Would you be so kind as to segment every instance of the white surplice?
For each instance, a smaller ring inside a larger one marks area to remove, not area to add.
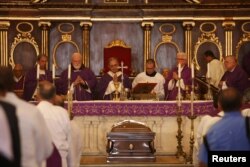
[[[74,120],[71,120],[71,127],[72,143],[70,149],[70,167],[79,167],[80,165],[81,156],[82,152],[83,142],[83,136],[81,130],[78,125]]]
[[[67,167],[70,166],[69,163],[69,156],[70,158],[69,151],[69,147],[71,147],[71,127],[69,117],[67,111],[62,107],[53,105],[52,103],[45,101],[41,101],[37,106],[37,107],[44,118],[47,126],[49,130],[52,137],[53,142],[56,146],[60,154],[62,159],[62,163],[63,167]]]
[[[0,105],[0,125],[1,129],[0,142],[0,154],[6,158],[11,161],[14,157],[13,158],[12,143],[11,134],[10,130],[9,123],[2,107]]]
[[[216,59],[214,59],[208,63],[209,67],[209,72],[211,80],[210,82],[213,86],[218,87],[220,81],[225,72],[224,66],[222,62]],[[206,75],[208,76],[208,72]]]
[[[163,76],[159,73],[157,72],[155,76],[151,77],[151,76],[146,75],[146,72],[141,72],[143,73],[138,74],[133,81],[132,85],[133,89],[138,83],[157,83],[157,84],[152,91],[153,92],[155,92],[157,97],[160,99],[163,99],[165,95],[164,90],[164,86],[165,80]]]
[[[18,98],[14,93],[10,92],[5,95],[4,100],[12,104],[16,107],[18,122],[20,132],[21,148],[21,156],[22,154],[21,161],[22,167],[40,167],[43,161],[47,159],[51,154],[53,150],[52,140],[48,129],[42,116],[38,110],[35,106],[25,101]]]
[[[219,111],[218,116],[214,116],[214,117],[207,115],[203,117],[202,118],[197,128],[197,131],[194,146],[193,156],[193,160],[194,166],[197,166],[198,164],[198,156],[201,144],[203,143],[203,138],[207,133],[210,128],[224,116],[224,112],[220,112]]]

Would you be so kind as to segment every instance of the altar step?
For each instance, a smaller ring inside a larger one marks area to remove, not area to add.
[[[106,157],[104,156],[82,156],[81,161],[81,167],[192,167],[194,166],[189,164],[185,164],[180,160],[175,157],[176,156],[171,156],[167,155],[169,156],[156,156],[156,161],[154,162],[144,162],[136,163],[132,162],[114,163],[107,163],[106,161]]]

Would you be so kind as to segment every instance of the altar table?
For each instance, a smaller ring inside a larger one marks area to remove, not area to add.
[[[124,120],[133,120],[141,122],[150,127],[152,131],[156,133],[155,143],[156,153],[158,155],[166,155],[175,154],[176,152],[177,141],[176,136],[178,128],[176,119],[177,111],[177,106],[176,101],[85,101],[79,102],[73,101],[73,113],[74,117],[73,121],[77,123],[81,130],[82,135],[84,136],[82,153],[86,155],[106,155],[106,146],[107,140],[106,136],[114,124]],[[191,112],[190,110],[191,106],[190,101],[182,101],[181,109],[182,119],[182,123],[181,127],[183,134],[183,138],[182,143],[184,151],[189,152],[189,146],[191,126],[191,120],[187,117]],[[194,101],[194,113],[197,117],[194,122],[195,128],[194,134],[196,132],[196,128],[200,120],[201,116],[207,114],[215,112],[212,101]]]

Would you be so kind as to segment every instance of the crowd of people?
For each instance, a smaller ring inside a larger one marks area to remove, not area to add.
[[[176,66],[172,69],[166,69],[163,75],[156,70],[156,62],[152,59],[146,60],[146,71],[138,74],[131,83],[129,77],[121,72],[121,68],[119,60],[112,56],[108,61],[108,65],[109,71],[105,74],[97,81],[96,77],[92,71],[83,64],[81,53],[73,53],[71,57],[71,64],[68,69],[64,70],[59,78],[55,82],[51,71],[47,70],[47,56],[44,55],[38,56],[37,65],[24,75],[22,65],[16,64],[13,71],[6,67],[0,67],[0,125],[1,129],[0,140],[0,158],[1,166],[16,167],[22,166],[33,167],[40,167],[41,165],[49,167],[74,167],[79,166],[80,161],[82,137],[78,127],[71,121],[67,112],[63,106],[63,100],[69,89],[73,92],[73,100],[83,101],[84,100],[112,100],[116,91],[120,92],[125,89],[132,90],[140,83],[155,83],[155,86],[150,93],[155,95],[159,100],[176,100],[178,88],[184,96],[186,92],[186,86],[190,86],[192,82],[191,69],[187,64],[188,60],[187,53],[179,52],[176,56]],[[194,156],[194,160],[202,166],[207,165],[208,144],[210,150],[250,150],[250,145],[245,131],[238,130],[245,128],[244,119],[241,113],[242,101],[242,95],[247,94],[244,98],[246,109],[243,115],[249,115],[249,88],[250,86],[247,73],[238,65],[237,60],[234,56],[226,56],[223,63],[217,59],[211,51],[206,51],[203,56],[208,65],[207,77],[210,79],[212,85],[222,90],[218,97],[218,108],[219,114],[215,116],[204,117],[199,126],[195,146],[196,150]],[[37,106],[26,102],[34,100],[38,102]],[[228,135],[229,131],[234,135]],[[203,139],[205,135],[206,145]]]
[[[14,91],[15,85],[14,75],[10,69],[6,67],[0,67],[0,122],[1,126],[0,143],[0,166],[17,167],[23,166],[28,167],[78,167],[80,163],[81,150],[82,144],[82,137],[80,131],[69,118],[68,112],[64,107],[60,106],[58,102],[54,85],[50,82],[46,80],[39,82],[39,88],[36,95],[38,102],[37,106],[26,101],[17,96]]]
[[[187,65],[188,59],[187,54],[183,52],[179,52],[176,56],[176,65],[173,69],[167,68],[163,69],[162,73],[157,72],[155,60],[149,58],[146,62],[146,71],[138,74],[132,81],[126,74],[122,74],[119,60],[115,57],[111,57],[108,61],[108,67],[109,71],[106,73],[97,81],[95,74],[88,68],[84,66],[81,54],[79,53],[73,53],[71,57],[71,65],[61,73],[60,77],[55,80],[56,94],[65,96],[70,88],[73,92],[73,99],[78,101],[91,100],[112,100],[114,96],[114,92],[117,91],[120,93],[126,89],[133,93],[133,89],[140,83],[155,83],[156,85],[150,93],[155,95],[160,100],[176,100],[179,87],[181,91],[182,96],[189,92],[192,83],[191,72],[191,68]],[[209,50],[204,53],[204,59],[207,63],[207,70],[206,77],[211,85],[220,90],[229,87],[233,87],[240,91],[243,94],[246,89],[250,87],[250,82],[248,78],[248,74],[241,68],[237,62],[237,59],[233,56],[226,56],[224,59],[224,63],[216,58],[212,51]],[[15,82],[14,92],[20,97],[28,101],[36,100],[37,90],[37,83],[45,80],[52,83],[52,72],[46,69],[47,60],[47,56],[42,55],[37,58],[37,64],[34,68],[30,70],[24,75],[22,70],[23,68],[21,64],[16,64],[13,70]],[[117,82],[119,84],[118,88],[114,87]],[[180,72],[180,76],[178,76],[178,72]],[[39,66],[39,71],[37,67],[37,66]]]

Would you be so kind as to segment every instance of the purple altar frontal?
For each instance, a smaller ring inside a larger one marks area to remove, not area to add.
[[[73,101],[73,115],[76,116],[176,116],[178,107],[176,101]],[[194,115],[201,115],[212,114],[216,112],[216,110],[213,106],[213,101],[194,101]],[[181,108],[181,113],[186,116],[191,115],[191,101],[182,101]],[[67,102],[65,105],[67,108]]]

